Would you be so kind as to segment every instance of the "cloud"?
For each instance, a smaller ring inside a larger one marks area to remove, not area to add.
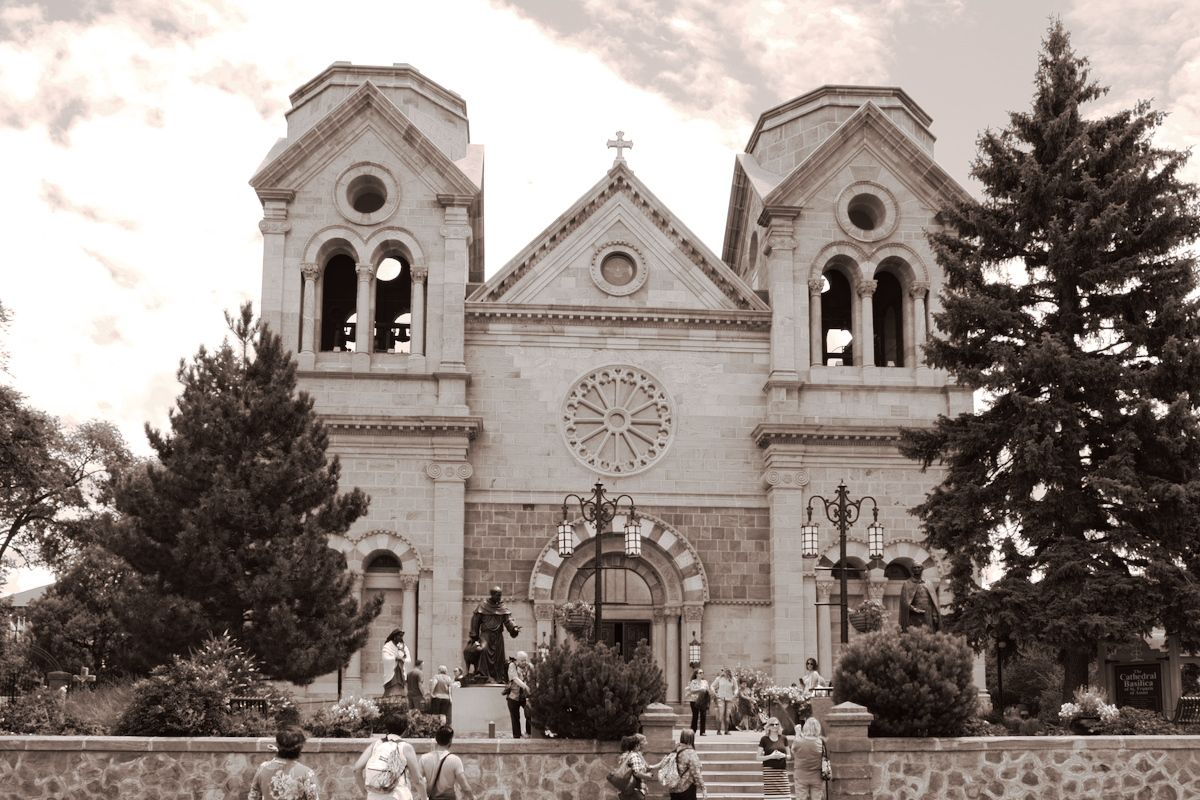
[[[44,181],[43,186],[42,198],[50,210],[77,215],[92,222],[105,225],[114,225],[128,231],[138,231],[138,224],[131,220],[112,217],[99,208],[75,203],[68,198],[65,190],[60,186]]]

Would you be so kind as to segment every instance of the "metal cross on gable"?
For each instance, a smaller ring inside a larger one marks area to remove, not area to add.
[[[608,140],[607,147],[617,149],[617,155],[614,161],[614,166],[626,163],[623,153],[623,149],[631,149],[634,143],[630,140],[624,140],[624,131],[617,131],[616,136],[618,138]]]

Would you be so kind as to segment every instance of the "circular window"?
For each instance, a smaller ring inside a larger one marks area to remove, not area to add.
[[[382,181],[375,175],[361,175],[351,181],[347,189],[347,199],[353,209],[361,214],[371,214],[383,207],[387,196],[387,191]]]
[[[630,243],[622,241],[611,241],[598,246],[595,251],[592,262],[591,275],[596,286],[606,293],[615,296],[625,296],[633,293],[643,286],[647,278],[647,271],[642,261],[640,251]]]
[[[364,162],[351,167],[340,176],[334,189],[335,204],[342,216],[354,223],[365,225],[375,224],[383,221],[394,215],[399,203],[399,192],[397,183],[389,171],[379,164]]]
[[[859,181],[842,190],[837,206],[837,217],[840,227],[848,234],[859,241],[870,242],[878,241],[892,234],[896,228],[898,220],[897,206],[894,196],[884,186],[868,181]]]
[[[673,403],[657,379],[646,371],[631,366],[613,365],[590,372],[575,382],[563,403],[561,429],[565,442],[576,459],[590,470],[608,475],[630,475],[647,469],[663,457],[673,438]]]

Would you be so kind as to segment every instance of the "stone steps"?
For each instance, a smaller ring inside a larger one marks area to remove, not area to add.
[[[710,735],[696,738],[696,747],[703,766],[705,782],[710,800],[743,800],[762,797],[762,781],[761,764],[757,759],[757,743],[762,734],[758,732],[736,732],[726,735]]]

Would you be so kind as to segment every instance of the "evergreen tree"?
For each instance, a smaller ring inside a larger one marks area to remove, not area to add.
[[[339,462],[326,457],[327,435],[306,393],[296,393],[295,366],[278,337],[255,320],[249,303],[236,319],[226,316],[235,341],[210,354],[202,347],[190,365],[181,363],[177,376],[184,388],[170,416],[170,434],[146,428],[159,461],[120,479],[114,495],[119,516],[103,538],[104,545],[142,575],[156,600],[137,641],[161,664],[195,646],[209,635],[229,631],[262,665],[264,675],[303,684],[342,666],[366,641],[368,624],[378,612],[378,603],[360,609],[342,556],[328,547],[327,536],[342,533],[367,510],[368,498],[360,489],[338,495]]]
[[[1053,645],[1064,668],[1063,697],[1084,682],[1098,642],[1130,642],[1160,625],[1187,647],[1200,643],[1200,430],[1200,333],[1194,264],[1186,249],[1200,233],[1196,188],[1178,177],[1188,154],[1156,147],[1151,139],[1164,117],[1145,103],[1104,116],[1085,117],[1081,107],[1107,92],[1090,79],[1086,59],[1075,55],[1061,22],[1053,23],[1042,46],[1031,110],[1012,114],[1006,129],[984,133],[972,173],[983,185],[985,199],[958,201],[942,212],[943,229],[929,236],[945,279],[937,322],[942,334],[926,347],[926,362],[984,394],[984,411],[940,419],[929,431],[906,431],[903,451],[924,464],[942,463],[946,474],[917,509],[932,546],[950,554],[956,628],[979,646],[990,637]],[[985,589],[974,578],[999,547],[1004,577]]]

